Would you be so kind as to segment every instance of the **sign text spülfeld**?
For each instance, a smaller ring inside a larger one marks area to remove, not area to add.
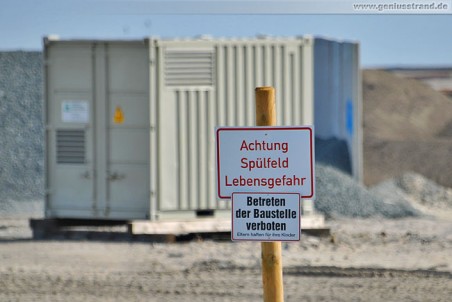
[[[218,197],[223,198],[230,198],[233,192],[271,192],[300,193],[302,198],[314,198],[314,153],[313,140],[314,136],[312,127],[250,127],[246,128],[234,127],[217,128],[217,169]]]

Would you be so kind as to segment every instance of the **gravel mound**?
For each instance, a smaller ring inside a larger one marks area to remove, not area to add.
[[[404,217],[417,215],[418,213],[403,196],[398,199],[389,199],[376,193],[370,192],[363,186],[357,183],[351,176],[351,165],[347,146],[345,142],[337,139],[322,139],[316,138],[315,142],[316,170],[316,199],[314,203],[316,210],[322,213],[327,217],[343,216],[346,217],[369,217],[378,216],[390,218]]]
[[[432,210],[452,210],[452,189],[441,186],[419,174],[408,172],[399,177],[385,181],[370,190],[386,199],[386,201],[397,200],[403,200],[421,209]]]
[[[443,187],[430,180],[426,178],[421,175],[414,173],[406,173],[401,177],[395,180],[399,188],[411,196],[418,200],[423,204],[428,205],[434,207],[452,207],[452,189]]]
[[[44,216],[44,200],[24,200],[20,201],[14,200],[2,200],[0,203],[0,220],[7,219],[18,219],[41,218]]]
[[[0,135],[1,139],[0,158],[0,200],[13,199],[24,199],[43,198],[43,141],[42,100],[43,96],[42,91],[43,82],[42,75],[42,58],[40,52],[0,52]]]
[[[389,200],[368,190],[363,186],[354,181],[352,177],[330,166],[318,163],[316,165],[316,199],[314,203],[316,210],[322,213],[327,217],[343,216],[352,217],[373,217],[377,216],[391,218],[415,216],[420,213],[414,208],[404,199],[393,199]]]

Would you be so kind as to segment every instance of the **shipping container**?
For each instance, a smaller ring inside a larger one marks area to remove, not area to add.
[[[176,40],[148,39],[129,41],[99,40],[62,40],[51,38],[44,38],[46,151],[46,218],[110,219],[114,220],[188,218],[194,217],[230,215],[230,201],[220,200],[216,197],[214,139],[215,126],[253,126],[255,122],[254,99],[254,88],[258,86],[274,86],[276,90],[277,114],[277,125],[315,125],[316,135],[321,138],[336,138],[346,141],[349,149],[352,175],[360,181],[362,177],[361,81],[359,67],[359,44],[308,37],[290,38],[260,38],[247,39],[198,39]]]

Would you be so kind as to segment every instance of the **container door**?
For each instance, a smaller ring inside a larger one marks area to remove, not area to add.
[[[47,217],[113,219],[144,219],[149,217],[150,174],[149,169],[149,67],[148,48],[145,42],[56,42],[46,44],[46,80],[47,170]]]
[[[48,46],[46,56],[47,96],[46,117],[47,161],[47,180],[46,215],[53,217],[89,217],[94,216],[96,210],[93,201],[94,194],[93,185],[94,172],[93,161],[93,124],[92,69],[93,59],[90,45],[84,44],[77,45],[56,44]]]
[[[106,180],[105,203],[105,215],[110,218],[141,219],[149,218],[150,196],[149,183],[149,138],[150,132],[149,109],[149,63],[147,47],[144,43],[109,43],[106,47],[106,89],[106,109],[107,117],[105,133],[106,137],[105,166],[102,165],[102,173]]]

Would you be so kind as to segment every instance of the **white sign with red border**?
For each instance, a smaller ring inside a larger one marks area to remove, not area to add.
[[[224,199],[230,199],[234,192],[270,192],[299,193],[301,198],[314,199],[315,178],[314,173],[314,132],[312,126],[302,126],[298,127],[225,127],[217,128],[216,133],[217,181],[218,197]]]
[[[300,241],[300,195],[297,193],[232,193],[232,227],[231,236],[232,240],[257,241]]]

